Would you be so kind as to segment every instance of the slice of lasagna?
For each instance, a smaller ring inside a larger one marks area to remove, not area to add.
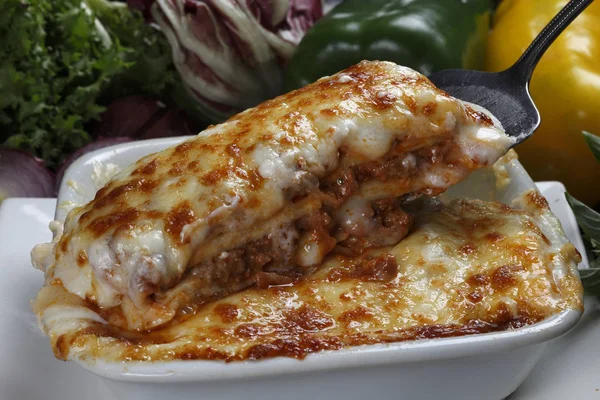
[[[34,263],[46,272],[46,285],[59,285],[88,302],[108,323],[130,330],[147,330],[167,323],[178,313],[192,313],[198,305],[255,284],[260,287],[294,282],[313,271],[328,253],[361,254],[364,250],[397,244],[409,231],[414,218],[402,209],[405,200],[421,195],[436,195],[466,177],[473,170],[492,164],[513,144],[491,116],[447,95],[414,70],[386,62],[365,62],[248,110],[176,146],[140,159],[103,187],[91,202],[68,213],[63,230],[46,256],[42,247],[34,251]]]

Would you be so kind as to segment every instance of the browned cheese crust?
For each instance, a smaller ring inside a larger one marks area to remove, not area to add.
[[[49,313],[46,318],[56,356],[63,359],[78,358],[91,362],[98,358],[109,361],[197,359],[242,360],[279,356],[302,357],[317,351],[367,344],[474,334],[517,328],[540,321],[563,310],[582,308],[582,288],[575,269],[581,258],[571,243],[555,241],[541,221],[549,212],[545,199],[536,192],[530,192],[523,199],[526,211],[514,209],[500,203],[458,199],[446,206],[438,204],[413,204],[407,207],[415,216],[415,225],[411,233],[397,245],[368,251],[359,256],[331,255],[322,267],[304,280],[295,284],[264,288],[252,288],[205,305],[192,314],[180,316],[174,324],[148,333],[134,333],[85,318],[80,319],[75,329],[61,330],[59,320],[51,321],[53,313]],[[81,299],[68,293],[59,285],[50,285],[43,290],[36,306],[38,311],[55,309],[57,313],[65,306],[87,306]]]

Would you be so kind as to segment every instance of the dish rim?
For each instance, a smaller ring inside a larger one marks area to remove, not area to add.
[[[253,361],[252,360],[227,362],[212,360],[180,360],[145,362],[108,362],[96,359],[91,362],[77,358],[72,360],[85,369],[101,377],[124,382],[152,383],[199,382],[230,381],[246,378],[263,378],[296,373],[339,370],[383,366],[393,364],[416,363],[474,356],[481,354],[515,350],[519,348],[542,344],[566,333],[579,321],[582,311],[569,308],[538,323],[512,330],[445,338],[424,339],[400,342],[354,346],[347,347],[337,350],[327,350],[309,354],[302,360],[286,357],[277,357]]]

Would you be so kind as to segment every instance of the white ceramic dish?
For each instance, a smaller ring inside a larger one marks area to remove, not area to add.
[[[43,274],[31,267],[29,251],[36,244],[50,240],[51,234],[48,227],[56,208],[56,199],[7,199],[0,206],[0,291],[3,303],[0,311],[0,400],[117,400],[104,383],[110,381],[87,371],[74,363],[66,363],[55,359],[46,338],[39,331],[29,304],[43,282]],[[561,400],[565,399],[598,400],[600,386],[596,372],[600,370],[600,348],[597,343],[600,332],[600,302],[594,298],[586,298],[586,312],[576,327],[556,340],[549,343],[542,357],[527,378],[509,398],[513,400]],[[542,182],[537,185],[562,223],[568,238],[578,246],[582,244],[571,212],[564,197],[564,186],[557,182]],[[372,398],[394,398],[383,386],[371,394]],[[336,394],[321,393],[318,398],[336,398]],[[447,386],[446,381],[438,381],[436,385]],[[247,395],[243,399],[250,400],[256,399]]]
[[[121,399],[233,399],[243,397],[247,399],[285,399],[327,398],[364,399],[376,394],[380,398],[429,399],[439,398],[456,399],[498,400],[512,393],[526,377],[542,354],[547,342],[565,333],[575,325],[581,316],[580,311],[568,310],[536,325],[510,331],[453,338],[364,346],[310,355],[304,360],[277,358],[253,362],[224,363],[216,361],[181,361],[158,363],[106,363],[99,361],[93,365],[81,363],[82,367],[106,379],[106,385]],[[59,194],[59,203],[68,200],[80,203],[92,198],[96,189],[96,182],[92,177],[99,164],[114,164],[122,167],[143,156],[179,142],[183,138],[170,138],[123,144],[89,153],[78,160],[67,170]],[[489,200],[491,196],[509,204],[515,196],[535,186],[516,159],[507,164],[507,170],[512,182],[502,190],[496,190],[494,174],[489,171],[479,171],[449,192],[447,198],[462,194]],[[59,205],[56,216],[60,219],[65,217]],[[67,184],[70,180],[77,182],[75,186]],[[574,221],[571,213],[566,217]]]

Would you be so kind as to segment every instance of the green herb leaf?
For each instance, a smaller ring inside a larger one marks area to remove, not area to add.
[[[574,213],[579,225],[585,234],[591,239],[600,242],[600,214],[581,202],[574,198],[569,193],[565,193],[566,198]]]
[[[580,269],[579,272],[585,292],[586,294],[600,296],[600,268],[589,268],[587,269]]]
[[[591,150],[593,154],[598,161],[600,161],[600,136],[598,136],[586,131],[583,131],[584,138],[587,144]]]
[[[590,268],[579,270],[580,275],[584,289],[586,294],[600,296],[600,257],[598,257],[600,250],[600,214],[574,198],[570,194],[565,193],[566,198],[573,211],[578,223],[584,234],[584,239],[588,252],[588,256],[590,264]]]

